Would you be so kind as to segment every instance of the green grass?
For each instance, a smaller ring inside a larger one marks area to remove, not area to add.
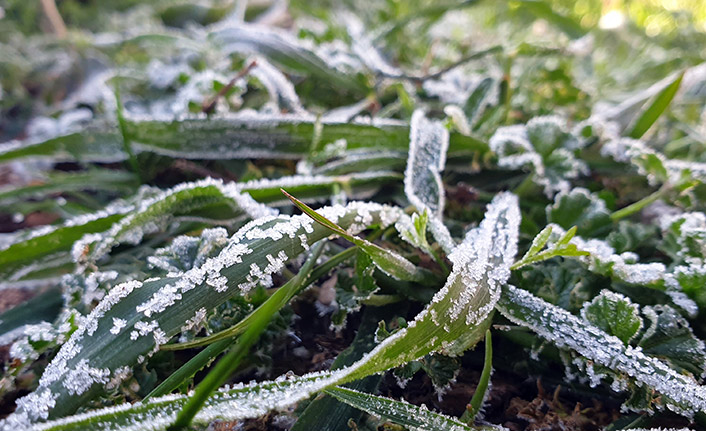
[[[611,29],[589,27],[601,5],[589,2],[584,20],[560,1],[529,0],[508,2],[376,2],[342,5],[293,1],[284,10],[240,3],[57,4],[69,31],[63,39],[34,24],[35,8],[12,1],[0,23],[0,156],[3,235],[0,239],[0,289],[26,289],[35,296],[0,315],[0,341],[11,346],[0,383],[1,430],[206,430],[223,421],[266,429],[377,430],[461,430],[527,426],[510,404],[541,402],[537,427],[550,416],[567,429],[622,429],[628,426],[706,428],[706,157],[705,34],[698,27],[699,11],[678,21],[674,12],[657,33],[635,8],[639,22]],[[537,396],[521,382],[537,380]]]

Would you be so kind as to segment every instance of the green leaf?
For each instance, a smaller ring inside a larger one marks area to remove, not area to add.
[[[557,27],[572,39],[578,39],[582,37],[586,34],[586,30],[576,21],[568,17],[562,15],[554,11],[550,3],[540,0],[514,0],[539,18],[544,19]]]
[[[635,122],[629,134],[629,136],[635,139],[641,138],[657,120],[667,108],[676,94],[679,88],[685,72],[681,72],[663,89],[657,94],[650,105],[646,108]]]
[[[282,189],[282,192],[304,213],[318,223],[344,238],[357,246],[370,256],[372,260],[380,270],[394,278],[400,280],[410,281],[422,283],[435,283],[436,277],[429,271],[415,266],[405,258],[390,250],[385,249],[367,240],[356,237],[312,209],[305,204]]]
[[[703,342],[695,336],[687,321],[675,310],[667,305],[643,306],[643,313],[650,323],[638,344],[645,354],[656,357],[667,362],[679,371],[689,373],[698,378],[706,372],[706,349]]]
[[[583,188],[575,188],[567,193],[561,193],[556,196],[554,204],[547,207],[547,218],[548,222],[555,223],[566,229],[576,226],[578,235],[587,236],[599,236],[605,234],[609,229],[612,224],[612,220],[603,200],[595,194]]]
[[[243,112],[222,117],[192,118],[171,121],[124,119],[125,137],[130,140],[132,150],[138,153],[147,152],[169,157],[205,160],[242,159],[260,158],[265,159],[300,159],[308,157],[316,126],[314,118],[290,114],[257,114]],[[54,161],[75,161],[113,163],[127,160],[128,156],[124,151],[120,132],[116,126],[98,122],[78,132],[54,138],[41,142],[29,142],[0,144],[0,163],[26,159],[40,159]],[[377,121],[372,124],[355,121],[348,123],[323,120],[320,141],[323,145],[344,139],[348,150],[363,149],[383,149],[408,152],[410,127],[399,121]],[[487,152],[488,145],[476,138],[452,133],[449,140],[449,151],[453,153]]]
[[[57,162],[82,160],[106,163],[114,163],[126,160],[127,156],[124,152],[121,136],[116,126],[103,122],[97,122],[84,128],[79,132],[72,133],[38,142],[12,142],[0,144],[0,163],[21,159],[36,159]]]
[[[551,235],[552,230],[552,226],[548,225],[534,238],[529,249],[526,254],[526,256],[532,256],[537,254],[547,243]]]
[[[588,251],[581,250],[577,248],[576,244],[570,243],[576,232],[577,228],[574,226],[562,235],[557,241],[552,244],[545,251],[539,252],[548,242],[551,237],[553,229],[552,225],[548,225],[534,238],[530,248],[525,255],[511,266],[511,270],[516,270],[529,265],[560,256],[571,257],[586,256],[590,254]]]
[[[628,298],[616,293],[611,292],[607,290],[604,290],[590,302],[585,303],[580,315],[587,321],[609,334],[617,337],[627,346],[631,340],[635,337],[642,326],[642,320],[639,314],[639,306],[631,302]]]
[[[486,77],[477,85],[466,101],[463,111],[468,119],[469,124],[472,128],[482,112],[483,106],[495,82],[492,78]]]
[[[120,171],[94,168],[84,172],[74,173],[52,172],[48,174],[46,179],[25,186],[0,189],[0,202],[6,205],[30,198],[40,198],[55,193],[63,193],[71,191],[88,190],[96,190],[125,193],[134,192],[138,184],[136,177],[130,173]]]
[[[414,429],[430,431],[456,431],[478,429],[469,427],[456,419],[431,411],[424,407],[419,407],[404,401],[399,401],[384,397],[368,394],[342,387],[326,388],[326,392],[339,400],[355,407],[368,413],[391,421],[397,424]]]

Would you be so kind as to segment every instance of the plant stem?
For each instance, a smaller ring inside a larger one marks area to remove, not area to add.
[[[253,344],[257,341],[269,322],[272,316],[277,310],[275,301],[266,301],[262,306],[261,311],[248,327],[242,336],[237,339],[235,346],[215,366],[195,389],[193,396],[188,399],[174,423],[168,430],[173,431],[186,429],[213,391],[220,387],[238,367],[241,361],[247,354]]]
[[[640,200],[628,206],[614,212],[610,216],[611,220],[615,222],[632,215],[640,211],[647,206],[662,198],[667,191],[668,190],[666,186],[664,186],[659,189],[651,194]]]
[[[372,295],[368,298],[361,301],[362,304],[374,306],[382,306],[402,301],[404,298],[400,295],[395,294],[389,295],[382,294],[378,295]]]
[[[227,93],[234,86],[237,81],[247,75],[253,67],[257,66],[257,61],[252,61],[244,68],[233,78],[226,85],[220,89],[217,94],[210,99],[203,102],[202,107],[202,112],[208,114],[212,113],[215,108],[217,101]]]
[[[436,251],[430,247],[428,249],[431,254],[433,258],[441,268],[447,278],[450,273],[450,270],[446,264]]]
[[[534,173],[529,173],[525,178],[512,192],[519,197],[524,197],[533,188],[534,184],[533,179],[534,181]]]
[[[492,370],[492,339],[490,330],[488,329],[485,334],[485,353],[484,366],[478,384],[470,402],[461,418],[461,421],[472,425],[475,417],[480,410],[486,394]]]

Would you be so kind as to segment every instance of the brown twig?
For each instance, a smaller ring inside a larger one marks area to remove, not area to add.
[[[41,0],[42,9],[49,22],[53,32],[59,39],[65,39],[67,31],[66,26],[57,8],[56,4],[54,0]]]
[[[210,99],[203,102],[202,107],[202,112],[209,114],[213,111],[218,100],[222,97],[234,86],[237,81],[247,75],[253,67],[257,66],[257,61],[252,61],[245,67],[225,86],[214,96]]]

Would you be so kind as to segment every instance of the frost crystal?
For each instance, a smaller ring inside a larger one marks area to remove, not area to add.
[[[65,379],[63,381],[63,386],[67,389],[69,394],[74,395],[79,395],[86,391],[95,383],[107,383],[110,372],[107,368],[101,369],[90,367],[87,360],[83,359],[77,363],[75,367],[67,372]]]
[[[113,317],[113,326],[110,330],[110,334],[111,333],[115,335],[119,334],[120,332],[127,324],[126,320],[119,318]]]

